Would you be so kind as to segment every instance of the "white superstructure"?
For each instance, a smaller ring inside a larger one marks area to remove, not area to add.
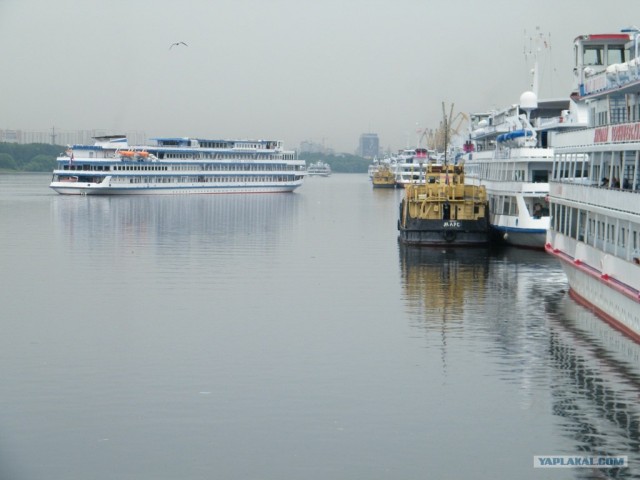
[[[549,181],[553,163],[552,132],[578,128],[586,125],[586,117],[570,98],[538,100],[539,68],[539,56],[549,48],[548,40],[540,33],[532,39],[534,49],[531,89],[522,93],[518,103],[499,110],[471,115],[469,142],[464,143],[466,183],[485,186],[489,200],[490,224],[496,238],[515,246],[544,249],[550,218],[548,201]]]
[[[309,165],[307,169],[307,174],[310,176],[322,176],[326,177],[331,175],[332,171],[329,164],[320,160]]]
[[[418,147],[414,149],[410,148],[401,150],[394,156],[393,161],[396,184],[400,187],[410,184],[420,183],[424,183],[425,179],[425,173],[429,164],[434,162],[430,157],[427,149]]]
[[[490,225],[497,238],[509,244],[524,247],[544,249],[550,219],[548,204],[549,182],[553,161],[553,150],[550,144],[550,132],[582,126],[579,118],[571,113],[569,99],[538,101],[533,92],[525,92],[518,103],[501,110],[471,114],[469,140],[464,147],[466,152],[462,157],[466,171],[465,184],[485,185],[489,202]]]
[[[579,131],[556,134],[554,140],[555,156],[553,174],[550,180],[550,195],[552,220],[547,238],[546,250],[561,261],[575,298],[596,311],[603,318],[640,342],[640,60],[639,49],[640,37],[637,30],[632,29],[618,33],[578,36],[574,43],[576,63],[574,67],[575,85],[574,101],[588,112],[588,127]]]
[[[306,174],[305,160],[297,159],[295,152],[284,150],[280,141],[267,140],[218,140],[187,138],[155,138],[156,145],[144,146],[129,146],[125,136],[96,137],[95,145],[74,145],[58,158],[50,187],[60,194],[79,194],[83,195],[232,193],[290,192],[301,185]]]

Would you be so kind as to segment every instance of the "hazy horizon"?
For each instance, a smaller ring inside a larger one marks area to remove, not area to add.
[[[416,143],[417,129],[436,128],[441,120],[443,102],[456,113],[484,111],[517,103],[521,93],[530,88],[532,57],[528,51],[537,29],[548,38],[541,71],[540,97],[567,98],[572,84],[572,40],[580,34],[616,32],[636,22],[628,16],[638,4],[632,0],[617,0],[615,9],[587,8],[582,0],[524,2],[456,0],[359,0],[312,2],[304,0],[187,0],[180,2],[141,0],[100,2],[73,0],[0,0],[0,41],[5,69],[0,79],[0,129],[49,130],[54,126],[61,130],[143,131],[149,136],[184,136],[281,139],[292,150],[303,141],[322,143],[338,152],[354,152],[361,133],[378,133],[381,148],[394,150]],[[173,42],[187,43],[169,48]]]

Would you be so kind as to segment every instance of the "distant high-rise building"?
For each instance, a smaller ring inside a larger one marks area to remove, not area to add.
[[[377,134],[373,133],[364,133],[360,135],[358,150],[358,155],[362,157],[371,159],[379,155],[379,139]]]

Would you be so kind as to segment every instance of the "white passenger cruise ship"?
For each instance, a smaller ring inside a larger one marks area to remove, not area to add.
[[[404,187],[409,184],[424,183],[428,165],[434,161],[429,156],[428,149],[419,147],[417,148],[411,148],[400,150],[394,158],[395,174],[395,178],[396,184],[400,187]]]
[[[155,138],[156,145],[146,146],[129,146],[125,136],[98,136],[94,145],[74,145],[58,158],[50,187],[60,194],[93,195],[132,194],[177,194],[290,192],[302,185],[306,172],[305,160],[297,159],[295,152],[284,150],[280,141],[264,140],[215,140],[188,138]]]
[[[572,296],[595,311],[604,319],[640,342],[640,36],[636,29],[616,33],[578,36],[575,41],[575,101],[589,111],[589,128],[555,135],[554,142],[555,155],[553,173],[550,180],[551,222],[546,245],[546,250],[560,260],[568,279]]]
[[[332,172],[331,168],[329,164],[320,160],[310,164],[307,169],[307,174],[310,176],[322,176],[326,177],[330,176]]]
[[[466,183],[486,186],[490,207],[490,224],[495,238],[514,246],[544,249],[550,221],[548,198],[550,177],[553,163],[552,132],[574,129],[586,126],[586,113],[570,99],[538,99],[539,69],[540,57],[549,49],[548,38],[538,33],[532,40],[533,61],[531,89],[521,94],[519,103],[499,110],[471,115],[469,140],[465,144],[465,156]]]
[[[466,152],[463,156],[466,174],[465,183],[486,186],[489,203],[490,223],[494,236],[501,241],[515,246],[544,249],[550,219],[548,200],[549,182],[553,161],[553,151],[549,140],[550,132],[587,125],[576,113],[579,109],[570,107],[570,100],[559,99],[538,101],[535,92],[526,92],[521,96],[520,103],[486,113],[477,113],[470,116],[470,137],[465,146]]]

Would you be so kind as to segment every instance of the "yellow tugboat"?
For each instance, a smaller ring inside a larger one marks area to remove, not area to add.
[[[431,164],[427,165],[424,181],[406,185],[404,197],[400,204],[398,227],[400,233],[399,238],[402,243],[409,245],[440,246],[454,246],[487,245],[490,240],[490,234],[487,196],[484,186],[464,185],[464,169],[462,165],[445,165]]]
[[[388,165],[384,164],[385,165],[380,165],[378,169],[373,173],[372,178],[372,184],[374,188],[396,188],[396,179],[394,173]]]

